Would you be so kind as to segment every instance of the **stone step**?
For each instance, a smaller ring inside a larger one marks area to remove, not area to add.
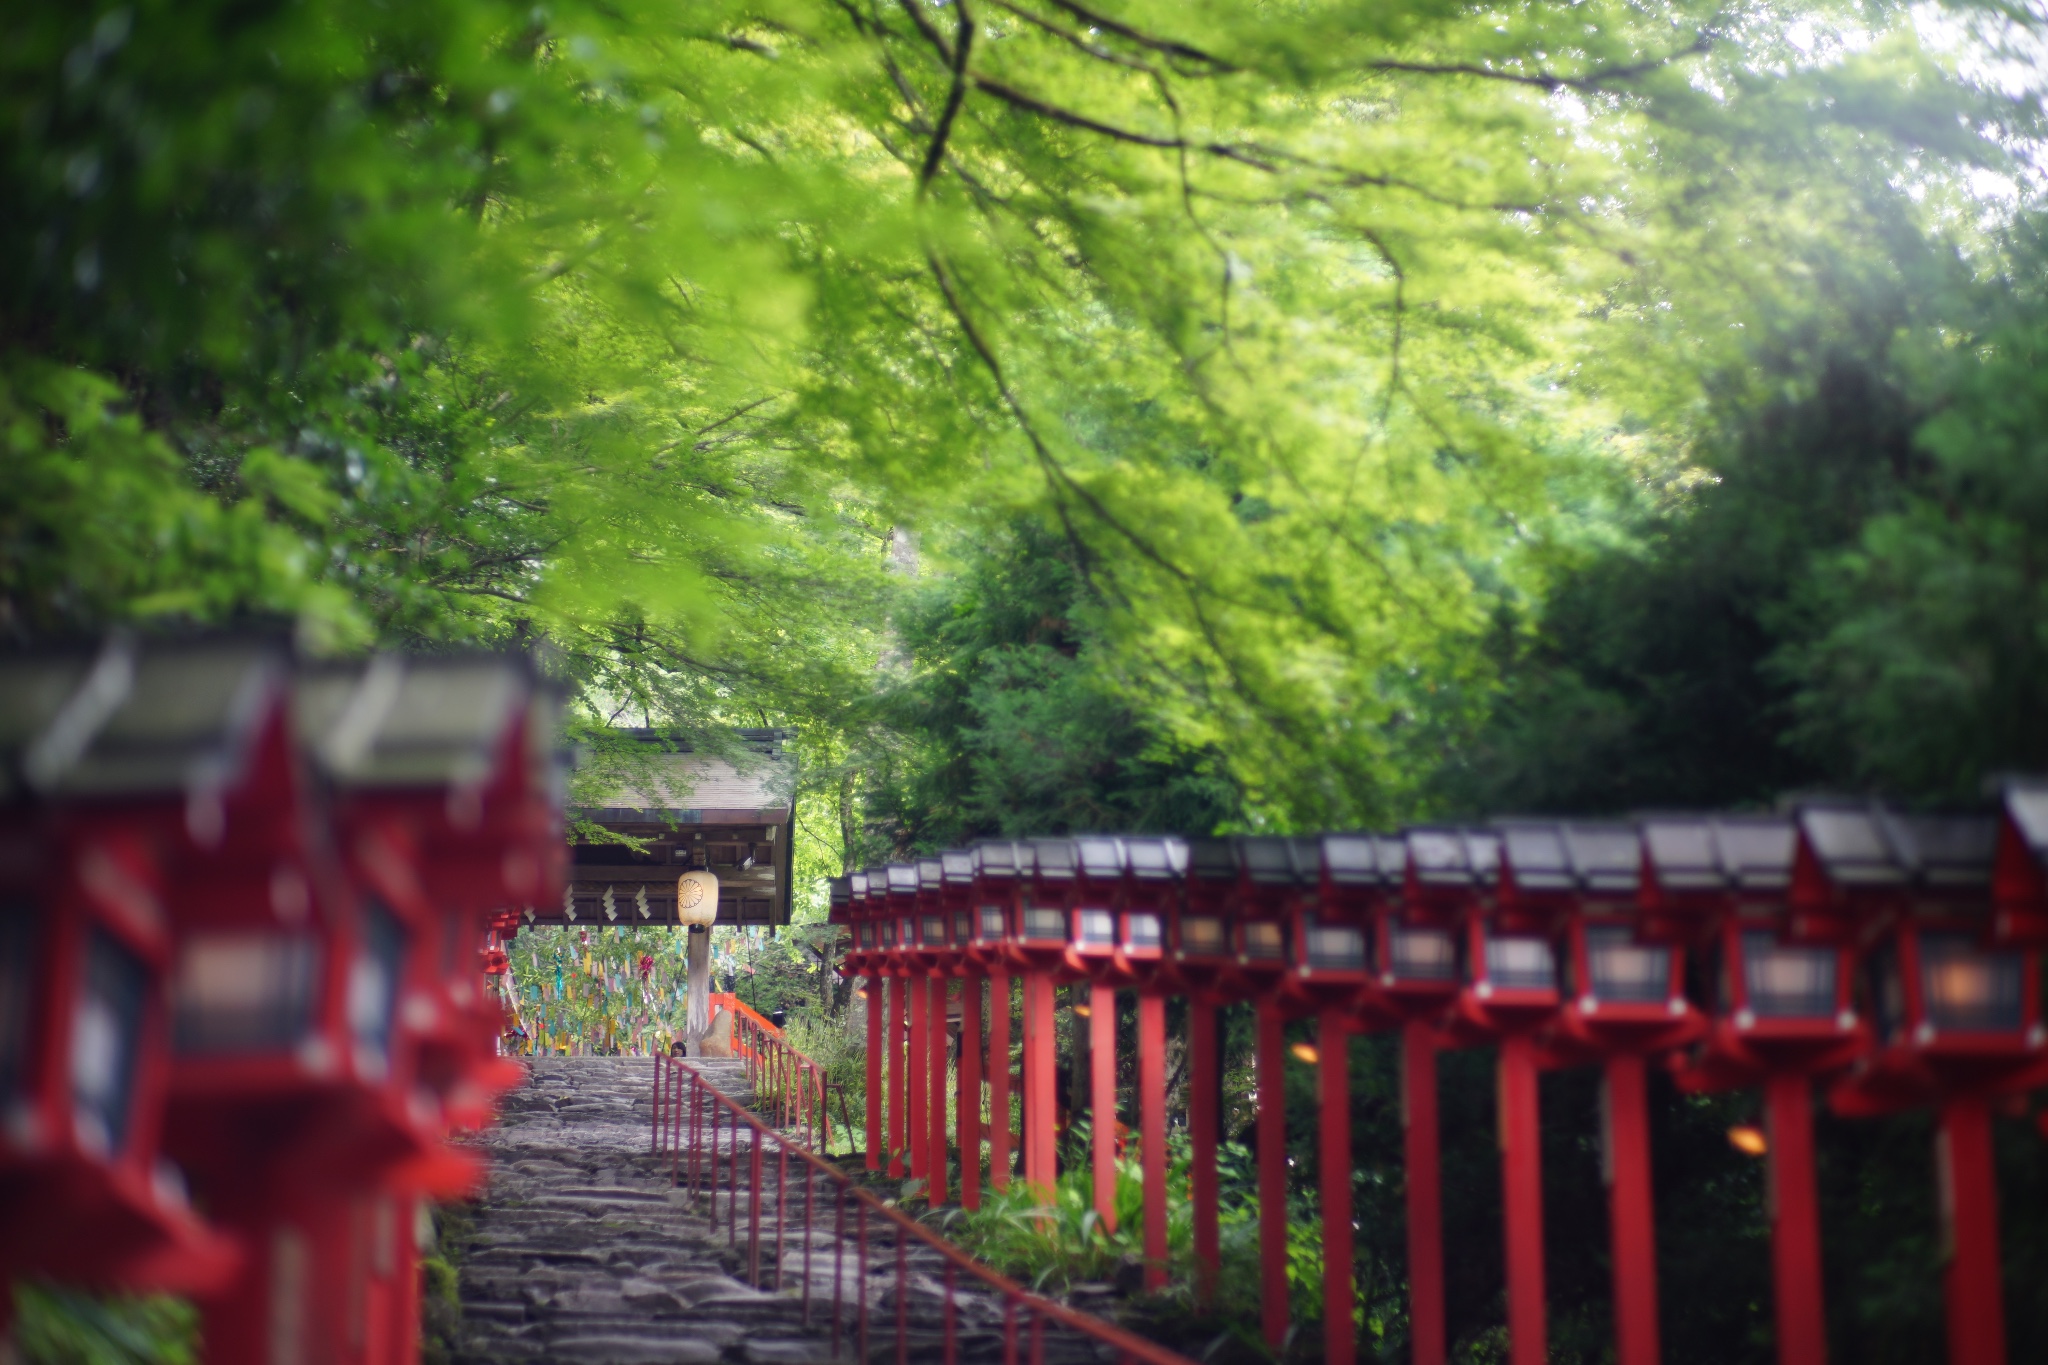
[[[462,1320],[453,1358],[464,1365],[505,1362],[574,1362],[578,1365],[827,1365],[851,1365],[859,1352],[849,1334],[834,1357],[828,1328],[836,1281],[844,1328],[851,1334],[860,1302],[868,1304],[868,1365],[893,1365],[897,1358],[897,1253],[886,1228],[871,1228],[868,1276],[859,1275],[857,1249],[834,1235],[832,1206],[821,1185],[810,1191],[815,1226],[803,1226],[805,1188],[794,1169],[778,1201],[775,1150],[761,1147],[764,1187],[758,1202],[744,1188],[755,1154],[756,1134],[721,1118],[713,1154],[707,1127],[699,1169],[715,1155],[715,1193],[705,1201],[671,1185],[671,1170],[688,1174],[690,1158],[651,1154],[653,1061],[639,1058],[541,1058],[531,1063],[527,1083],[504,1100],[499,1124],[477,1139],[492,1167],[467,1245],[457,1249]],[[945,1325],[942,1262],[925,1247],[906,1247],[901,1313],[909,1325],[907,1355],[921,1362],[940,1359]],[[979,1293],[959,1292],[952,1311],[956,1355],[974,1365],[1004,1360],[1001,1302]],[[743,1106],[756,1101],[743,1059],[692,1061],[711,1086]],[[1070,1333],[1048,1333],[1042,1351],[1049,1365],[1091,1365],[1106,1358],[1094,1342]],[[736,1157],[742,1186],[736,1209],[727,1184]],[[758,1252],[750,1239],[755,1216],[761,1221]],[[788,1212],[777,1254],[778,1212]]]

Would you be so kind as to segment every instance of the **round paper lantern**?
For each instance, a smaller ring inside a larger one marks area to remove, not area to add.
[[[689,871],[679,878],[677,889],[677,904],[678,922],[694,928],[711,926],[716,919],[718,906],[718,881],[716,875],[707,871]]]

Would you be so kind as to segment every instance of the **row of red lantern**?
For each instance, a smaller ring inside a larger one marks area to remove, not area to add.
[[[845,971],[875,977],[869,1023],[870,1163],[884,1151],[944,1195],[943,1038],[933,1041],[947,977],[964,976],[962,1023],[980,1018],[980,980],[993,986],[992,1029],[1007,1030],[1010,976],[1024,978],[1023,1176],[1043,1189],[1052,1183],[1052,991],[1058,981],[1091,981],[1095,1113],[1114,1112],[1113,992],[1127,986],[1139,994],[1139,1123],[1146,1136],[1146,1249],[1155,1283],[1165,1254],[1161,1176],[1163,995],[1189,997],[1190,1107],[1212,1103],[1217,1003],[1256,1002],[1260,1091],[1278,1088],[1284,1020],[1314,1015],[1320,1027],[1328,1359],[1350,1360],[1348,1038],[1357,1031],[1402,1030],[1415,1360],[1432,1365],[1444,1355],[1434,1070],[1439,1047],[1498,1043],[1511,1343],[1518,1365],[1542,1359],[1545,1335],[1537,1075],[1544,1066],[1603,1065],[1619,1358],[1628,1365],[1658,1358],[1646,1067],[1661,1061],[1696,1089],[1761,1085],[1769,1112],[1780,1359],[1810,1365],[1824,1358],[1811,1114],[1813,1077],[1847,1115],[1938,1105],[1952,1360],[2004,1359],[1988,1103],[2048,1080],[2037,952],[2048,932],[2048,784],[2010,783],[1994,816],[1918,817],[1864,802],[1807,801],[1778,816],[1658,816],[1627,823],[1528,821],[1365,834],[1186,842],[1162,837],[1001,841],[855,875],[834,887],[834,915],[852,934]],[[1278,1105],[1259,1108],[1264,1326],[1276,1345],[1286,1328],[1284,1128]],[[1217,1271],[1213,1113],[1191,1113],[1197,1265]],[[979,1166],[979,1041],[963,1038],[958,1143],[964,1200]],[[992,1177],[1007,1175],[1007,1036],[989,1039]],[[1096,1131],[1097,1211],[1113,1219],[1114,1125]]]
[[[563,845],[550,696],[523,660],[493,656],[383,657],[352,666],[299,663],[277,638],[236,636],[146,641],[116,634],[97,648],[0,655],[0,1232],[0,1278],[42,1277],[93,1288],[180,1291],[198,1297],[205,1358],[222,1363],[306,1358],[403,1363],[417,1357],[416,1211],[421,1200],[470,1190],[481,1171],[445,1139],[479,1125],[517,1068],[495,1057],[499,1010],[480,961],[490,914],[560,893]]]

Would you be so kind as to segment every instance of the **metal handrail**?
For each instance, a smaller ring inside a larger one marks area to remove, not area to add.
[[[1030,1292],[856,1184],[853,1179],[719,1091],[689,1061],[670,1057],[656,1059],[651,1154],[670,1153],[672,1186],[687,1187],[693,1206],[708,1202],[714,1233],[720,1221],[721,1154],[729,1246],[741,1247],[741,1187],[747,1189],[746,1267],[755,1289],[767,1287],[762,1261],[764,1235],[773,1237],[773,1288],[783,1290],[783,1251],[789,1231],[790,1164],[794,1160],[802,1176],[802,1322],[812,1326],[811,1273],[820,1176],[830,1185],[834,1226],[830,1336],[834,1356],[851,1335],[860,1361],[871,1361],[867,1287],[871,1223],[891,1230],[896,1262],[895,1315],[897,1365],[909,1365],[908,1245],[918,1243],[943,1261],[943,1365],[957,1365],[959,1350],[957,1292],[963,1280],[1002,1299],[1005,1365],[1020,1365],[1020,1333],[1029,1330],[1029,1365],[1044,1365],[1046,1328],[1071,1330],[1113,1349],[1118,1365],[1194,1365],[1188,1358],[1105,1321]],[[776,1196],[772,1231],[762,1229],[763,1142],[774,1145]],[[849,1220],[861,1291],[851,1332],[846,1329],[844,1293]],[[743,1175],[739,1134],[742,1125],[752,1133]],[[721,1151],[719,1128],[730,1134]]]

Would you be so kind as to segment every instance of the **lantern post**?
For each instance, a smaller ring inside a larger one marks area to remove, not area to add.
[[[1012,1160],[1010,1038],[1010,974],[1016,963],[1010,945],[1022,912],[1018,845],[1007,841],[986,841],[971,848],[971,883],[969,895],[973,905],[972,937],[968,953],[988,974],[990,990],[986,1069],[989,1088],[989,1162],[991,1186],[999,1191],[1008,1188]]]
[[[1039,839],[1014,845],[1019,895],[1009,947],[1011,959],[1024,974],[1023,1102],[1023,1154],[1025,1179],[1040,1199],[1050,1203],[1056,1186],[1056,1050],[1054,989],[1064,978],[1075,858],[1072,842],[1064,839]]]
[[[1653,1365],[1660,1358],[1654,1221],[1647,1102],[1647,1061],[1689,1043],[1703,1031],[1704,1021],[1685,996],[1683,949],[1668,943],[1638,941],[1636,908],[1642,863],[1641,838],[1634,827],[1625,824],[1524,822],[1502,824],[1503,854],[1499,901],[1504,913],[1551,920],[1564,970],[1564,1001],[1548,1044],[1554,1057],[1563,1062],[1596,1061],[1603,1065],[1602,1108],[1603,1169],[1609,1193],[1617,1358],[1621,1365]]]
[[[1555,960],[1544,917],[1497,905],[1495,893],[1501,867],[1501,834],[1494,830],[1442,828],[1409,831],[1411,880],[1424,882],[1449,903],[1462,904],[1465,982],[1455,1001],[1452,1026],[1459,1041],[1498,1043],[1498,1118],[1501,1146],[1510,1356],[1513,1365],[1539,1365],[1547,1356],[1547,1314],[1543,1252],[1539,1077],[1541,1050],[1538,1034],[1552,1022],[1560,1002]]]
[[[1167,947],[1163,963],[1163,981],[1186,996],[1188,1008],[1190,1168],[1191,1197],[1198,1303],[1213,1306],[1220,1272],[1217,1153],[1221,1115],[1219,1111],[1220,1071],[1217,1005],[1237,998],[1235,965],[1231,947],[1234,937],[1232,901],[1237,877],[1236,859],[1227,840],[1195,840],[1187,843],[1185,869],[1177,897],[1169,894],[1166,919]]]
[[[1471,884],[1468,872],[1442,869],[1433,854],[1436,832],[1417,831],[1424,846],[1421,862],[1411,860],[1408,836],[1371,836],[1346,859],[1353,865],[1346,878],[1367,902],[1370,975],[1364,1008],[1370,1015],[1398,1023],[1401,1031],[1401,1087],[1413,1365],[1442,1365],[1446,1352],[1436,1057],[1442,1043],[1442,1024],[1458,989],[1457,926]],[[1363,861],[1368,845],[1372,861],[1371,884]]]
[[[975,948],[974,859],[969,849],[945,850],[939,856],[941,879],[941,908],[946,920],[955,972],[962,978],[960,1038],[956,1066],[956,1141],[960,1166],[960,1196],[962,1207],[972,1211],[980,1206],[982,1067],[982,1021],[984,968]]]
[[[926,971],[929,999],[927,1007],[927,1109],[928,1127],[926,1141],[928,1203],[935,1206],[948,1200],[948,1159],[947,1086],[949,980],[960,970],[944,898],[943,863],[938,856],[918,859],[917,926],[918,957]]]
[[[1116,988],[1122,974],[1118,965],[1124,870],[1124,849],[1121,840],[1104,836],[1083,836],[1072,841],[1075,866],[1065,962],[1070,973],[1091,983],[1088,1016],[1092,1133],[1093,1203],[1099,1221],[1111,1234],[1117,1230],[1116,1185],[1117,1088]]]
[[[884,1072],[887,997],[885,959],[881,944],[879,919],[869,893],[867,872],[861,870],[847,876],[849,915],[853,928],[855,951],[849,955],[849,968],[863,977],[864,1016],[866,1020],[864,1166],[869,1171],[882,1170],[885,1161],[887,1094]]]
[[[1139,1114],[1142,1145],[1144,1284],[1150,1291],[1165,1288],[1167,1263],[1165,1040],[1166,925],[1188,863],[1186,842],[1170,837],[1132,837],[1121,839],[1124,879],[1116,968],[1119,978],[1137,989]]]
[[[1869,1038],[1852,1005],[1854,956],[1847,946],[1797,945],[1783,940],[1796,834],[1790,819],[1770,816],[1651,815],[1639,820],[1643,857],[1640,898],[1646,935],[1692,949],[1702,960],[1714,992],[1706,1032],[1676,1080],[1683,1089],[1702,1091],[1761,1086],[1767,1127],[1776,1335],[1780,1365],[1824,1365],[1826,1344],[1812,1120],[1812,1078],[1839,1071],[1866,1048]]]
[[[890,863],[882,870],[888,909],[896,930],[895,959],[899,965],[908,1029],[902,1057],[905,1080],[905,1138],[907,1173],[912,1180],[928,1180],[928,1054],[927,1027],[930,977],[918,942],[918,871],[914,863]],[[897,1046],[892,1043],[892,1057],[897,1056]]]
[[[1280,990],[1291,1011],[1312,1015],[1318,1019],[1319,1174],[1324,1235],[1324,1308],[1325,1360],[1332,1365],[1350,1365],[1356,1350],[1353,1322],[1352,1152],[1349,1095],[1349,1038],[1353,1031],[1383,1027],[1388,1020],[1370,1008],[1366,921],[1379,884],[1375,848],[1370,834],[1329,834],[1316,839],[1293,839],[1287,843],[1297,890],[1288,935],[1290,962]]]
[[[1288,1245],[1284,1027],[1288,1011],[1279,991],[1288,965],[1287,933],[1302,886],[1291,841],[1281,836],[1239,836],[1230,841],[1237,872],[1234,893],[1236,940],[1235,972],[1239,989],[1251,997],[1257,1010],[1255,1060],[1259,1100],[1257,1129],[1262,1328],[1269,1347],[1280,1348],[1289,1325]]]

